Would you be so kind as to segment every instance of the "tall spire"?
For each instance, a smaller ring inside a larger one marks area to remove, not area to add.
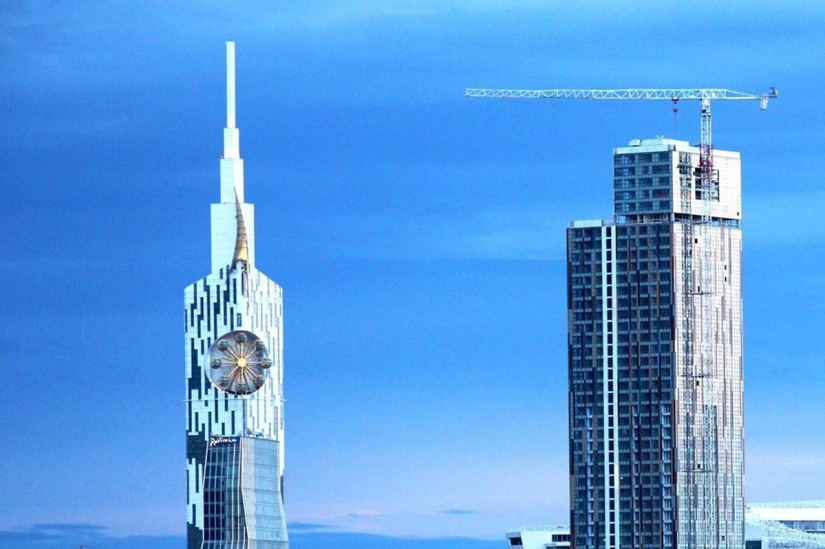
[[[236,119],[236,82],[235,43],[229,40],[226,45],[226,125],[223,131],[223,153],[220,160],[220,200],[212,206],[212,271],[216,272],[230,264],[233,269],[239,256],[248,265],[255,265],[255,244],[254,211],[253,205],[245,202],[244,189],[244,162],[240,154],[240,135]]]
[[[242,204],[244,200],[243,165],[240,155],[240,141],[239,130],[236,125],[236,97],[235,74],[235,43],[230,41],[226,43],[226,111],[227,115],[226,126],[223,131],[224,137],[221,176],[221,203],[235,203],[236,196]]]
[[[235,43],[229,40],[226,44],[226,52],[227,56],[226,63],[227,68],[226,72],[227,84],[227,121],[226,128],[235,128]]]

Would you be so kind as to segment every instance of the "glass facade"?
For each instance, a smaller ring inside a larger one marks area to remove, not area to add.
[[[615,222],[574,222],[567,232],[568,287],[568,345],[571,527],[572,548],[609,548],[742,547],[744,543],[741,300],[741,239],[737,219],[719,219],[709,226],[698,226],[673,205],[679,201],[681,164],[698,157],[695,148],[668,139],[650,145],[617,149],[614,159]],[[702,292],[688,285],[695,279],[684,277],[684,235],[688,235],[696,258],[711,258],[712,287]],[[738,211],[738,163],[731,166],[737,173],[718,178],[729,186],[716,195],[716,212]],[[702,362],[700,345],[684,347],[685,333],[702,334],[703,322],[711,322],[713,366]],[[711,299],[709,308],[696,307],[690,323],[686,323],[685,299]],[[703,376],[684,376],[685,364],[704,363]],[[702,384],[712,379],[716,392],[689,391],[701,379]],[[715,460],[709,469],[702,453],[713,447]],[[689,443],[696,432],[705,435],[705,446]],[[713,252],[701,255],[704,242],[712,242]],[[697,464],[711,470],[685,470],[688,464]],[[686,351],[696,354],[693,361],[684,361]],[[720,194],[731,202],[718,204]],[[710,309],[713,318],[701,318]]]
[[[610,225],[569,230],[571,329],[570,333],[571,445],[573,452],[572,490],[574,499],[584,504],[573,507],[575,535],[586,541],[583,547],[673,547],[674,510],[673,400],[674,396],[673,325],[674,311],[671,257],[672,232],[670,224]]]
[[[278,445],[276,441],[247,437],[214,437],[209,440],[203,485],[204,510],[203,549],[284,549],[287,545],[281,510],[281,490],[278,469]]]

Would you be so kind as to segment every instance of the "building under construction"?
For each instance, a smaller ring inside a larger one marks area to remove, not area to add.
[[[578,548],[675,548],[720,547],[741,549],[744,545],[742,301],[741,286],[741,182],[739,153],[691,146],[687,142],[659,138],[631,141],[629,146],[613,149],[614,221],[576,221],[567,229],[570,434],[571,546]]]

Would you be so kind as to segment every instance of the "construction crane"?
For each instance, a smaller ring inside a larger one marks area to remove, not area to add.
[[[636,88],[607,90],[601,89],[559,89],[537,90],[493,89],[467,88],[465,97],[494,98],[542,99],[582,99],[605,100],[670,100],[676,105],[680,100],[701,100],[700,165],[702,188],[704,193],[706,182],[710,181],[713,169],[711,123],[711,100],[759,100],[761,110],[767,109],[769,99],[779,97],[776,87],[771,87],[769,93],[753,94],[723,89],[703,89],[699,88],[683,89],[642,89]]]
[[[718,449],[713,326],[712,322],[713,302],[712,231],[708,230],[713,223],[711,204],[718,195],[718,175],[713,166],[711,100],[759,100],[761,110],[767,109],[769,99],[779,97],[776,88],[772,87],[768,93],[753,94],[723,89],[564,89],[530,90],[469,88],[465,97],[533,99],[650,100],[669,100],[676,106],[680,100],[697,100],[701,103],[699,158],[698,170],[693,170],[688,155],[681,155],[679,164],[681,204],[684,221],[682,225],[682,355],[682,421],[685,426],[685,459],[679,463],[685,482],[680,488],[682,517],[689,526],[685,541],[688,548],[717,549],[720,541],[717,506],[717,461]],[[695,232],[700,232],[702,237],[702,273],[696,273],[694,267],[694,243],[698,243]],[[701,216],[695,216],[691,210],[694,197],[701,200]],[[697,334],[697,299],[702,313],[702,328]],[[699,176],[697,189],[692,186],[695,175]],[[696,358],[697,342],[700,352]]]

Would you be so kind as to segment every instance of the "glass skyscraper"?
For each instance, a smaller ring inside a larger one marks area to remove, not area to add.
[[[744,546],[743,423],[740,154],[715,149],[710,189],[700,190],[699,149],[681,141],[661,138],[631,141],[629,146],[614,149],[614,221],[574,221],[567,231],[571,546],[582,549],[723,547],[739,549]]]
[[[220,202],[211,206],[212,273],[187,287],[184,293],[184,316],[186,373],[187,545],[188,549],[288,549],[288,539],[283,504],[284,445],[283,352],[283,293],[280,287],[255,267],[255,243],[254,206],[244,200],[244,173],[235,118],[235,72],[234,43],[227,42],[227,125],[224,131],[224,148],[220,163]]]

